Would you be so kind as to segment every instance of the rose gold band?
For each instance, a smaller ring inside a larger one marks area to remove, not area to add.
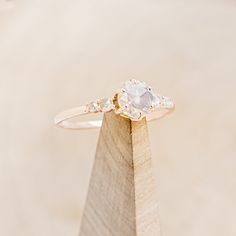
[[[102,124],[102,120],[86,121],[76,121],[72,120],[73,118],[86,115],[89,114],[94,114],[91,112],[89,112],[87,106],[81,106],[79,107],[73,108],[69,110],[63,112],[59,114],[55,117],[55,124],[63,128],[70,129],[80,130],[83,129],[89,129],[100,128]],[[154,120],[159,119],[170,113],[174,110],[174,106],[170,108],[160,108],[151,113],[146,116],[147,121],[150,121]]]

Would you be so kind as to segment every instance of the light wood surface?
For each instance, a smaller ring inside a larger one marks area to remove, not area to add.
[[[157,203],[155,192],[154,180],[152,172],[151,154],[146,121],[134,122],[115,114],[114,112],[109,112],[104,115],[103,125],[101,130],[93,169],[85,208],[82,220],[81,227],[80,236],[159,236],[160,232]]]

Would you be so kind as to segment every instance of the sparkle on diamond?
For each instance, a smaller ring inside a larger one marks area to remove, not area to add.
[[[130,80],[132,81],[127,81],[124,86],[124,91],[119,94],[118,98],[118,102],[120,106],[124,113],[125,114],[130,117],[136,119],[140,118],[140,114],[147,114],[160,105],[160,98],[155,94],[153,92],[146,84],[146,83],[135,80]]]

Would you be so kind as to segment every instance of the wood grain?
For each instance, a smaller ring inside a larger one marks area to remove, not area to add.
[[[104,115],[103,123],[100,134],[94,165],[91,176],[87,199],[81,224],[80,236],[160,236],[160,231],[154,181],[152,173],[152,168],[150,148],[146,120],[138,122],[134,122],[115,114],[114,112],[109,112]]]

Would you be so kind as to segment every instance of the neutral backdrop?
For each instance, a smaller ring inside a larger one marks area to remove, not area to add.
[[[33,0],[0,0],[0,236],[77,236],[95,152],[99,131],[70,131],[56,128],[53,123],[54,115],[61,110],[82,104],[99,97],[111,95],[126,80],[132,78],[144,80],[155,88],[159,93],[172,97],[176,104],[176,110],[174,114],[162,120],[150,124],[149,129],[162,229],[164,236],[236,236],[236,230],[236,81],[236,2],[231,0],[118,0],[79,0]]]

